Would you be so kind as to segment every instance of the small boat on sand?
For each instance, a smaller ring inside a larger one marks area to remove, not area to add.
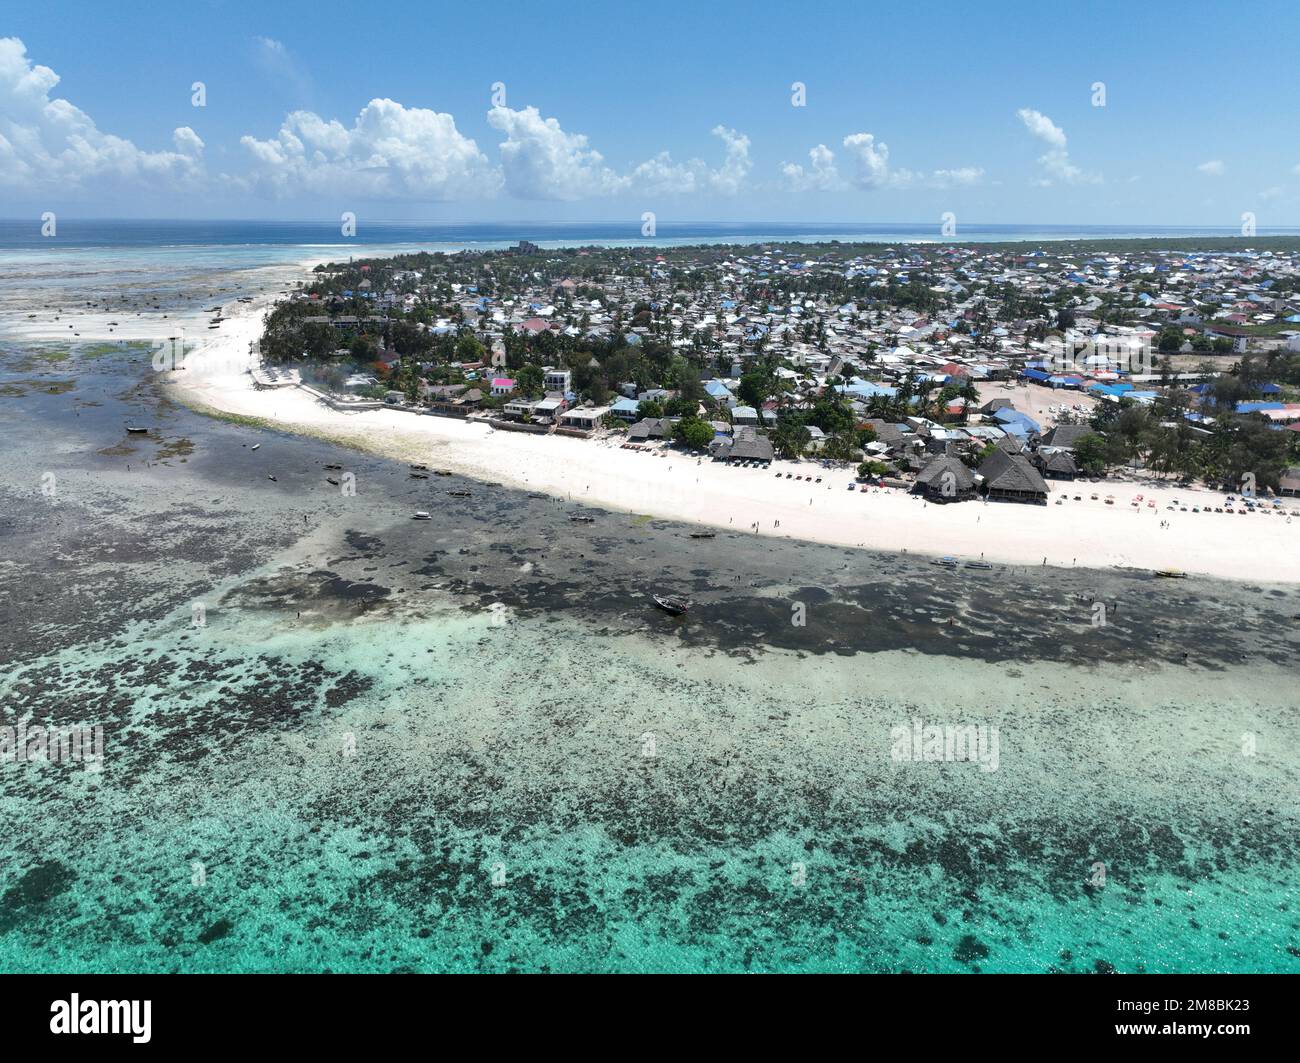
[[[711,539],[716,537],[716,532],[701,531],[699,532],[691,532],[689,536],[693,539]]]
[[[689,610],[691,603],[683,597],[671,595],[657,595],[652,595],[654,603],[660,608],[672,615],[682,615]]]
[[[570,521],[576,523],[594,523],[594,517],[578,514],[571,514],[569,517]]]
[[[471,491],[464,489],[452,489],[447,492],[448,496],[459,497],[471,497]]]
[[[435,475],[442,477],[448,477],[452,475],[451,470],[439,469],[434,471]]]
[[[1181,579],[1186,578],[1186,573],[1180,570],[1174,569],[1165,569],[1161,570],[1155,570],[1153,574],[1158,578],[1177,579]]]
[[[413,515],[413,519],[418,520],[431,520],[431,515],[426,511],[416,511]]]
[[[972,569],[991,570],[993,565],[984,561],[968,561],[965,567]]]
[[[331,477],[327,477],[326,479],[328,483],[335,486],[339,486],[339,481],[336,479]]]
[[[956,568],[959,562],[956,557],[947,556],[931,559],[931,564],[937,565],[950,568]]]
[[[416,472],[412,472],[409,474],[411,478],[426,480],[428,479],[428,474]]]
[[[343,466],[340,464],[335,464],[327,464],[323,467],[327,470],[332,470],[337,471],[342,470]]]
[[[145,434],[150,430],[146,427],[129,426],[126,426],[126,431],[131,434]]]
[[[427,465],[418,463],[413,463],[409,465],[409,469],[423,471],[428,471]]]

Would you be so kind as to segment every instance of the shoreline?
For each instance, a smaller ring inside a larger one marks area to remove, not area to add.
[[[196,412],[308,436],[392,460],[433,464],[475,479],[546,494],[581,505],[686,522],[724,530],[914,556],[948,556],[1018,566],[1096,569],[1181,570],[1191,575],[1260,583],[1300,583],[1300,518],[1256,514],[1192,513],[1190,506],[1223,501],[1221,493],[1123,481],[1085,482],[1053,481],[1048,506],[973,501],[939,506],[897,489],[848,490],[851,469],[822,469],[816,461],[776,461],[769,470],[732,467],[677,451],[622,451],[617,442],[497,431],[485,424],[394,410],[335,411],[295,387],[258,391],[248,372],[254,361],[250,349],[277,294],[263,293],[248,303],[233,303],[218,335],[206,331],[206,311],[189,311],[131,324],[134,341],[170,334],[183,324],[192,346],[183,369],[165,374],[164,389],[168,396]],[[97,327],[99,314],[77,318],[80,342],[128,340]],[[12,339],[39,341],[45,331],[39,325],[15,330]],[[786,479],[784,474],[822,476],[821,484]],[[295,264],[300,275],[325,259],[313,258]],[[1189,511],[1166,510],[1176,500]]]
[[[1192,575],[1272,583],[1300,583],[1300,521],[1269,514],[1190,513],[1191,505],[1223,499],[1215,492],[1112,481],[1095,484],[1055,480],[1049,505],[967,502],[940,507],[898,490],[849,491],[851,470],[823,470],[815,461],[776,461],[770,469],[742,469],[677,452],[629,451],[607,441],[495,431],[484,424],[390,410],[336,412],[296,388],[258,391],[247,373],[249,344],[259,333],[270,299],[229,320],[230,330],[191,353],[184,373],[168,374],[167,391],[189,408],[252,418],[284,431],[307,435],[394,460],[435,464],[471,478],[547,494],[578,504],[744,532],[791,539],[895,553],[1060,568],[1180,569]],[[821,485],[777,477],[777,472],[822,475]],[[1189,507],[1186,513],[1164,509],[1176,499]],[[1144,497],[1136,509],[1129,504],[1136,494]]]

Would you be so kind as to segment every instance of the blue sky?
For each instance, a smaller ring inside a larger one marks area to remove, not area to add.
[[[620,220],[652,209],[659,218],[686,221],[923,221],[950,210],[968,222],[1233,225],[1249,210],[1266,226],[1300,224],[1300,143],[1292,136],[1300,95],[1294,73],[1300,5],[1164,3],[856,3],[453,4],[389,2],[381,5],[187,0],[184,4],[49,3],[8,9],[0,26],[0,217],[48,209],[75,216],[331,218],[346,209],[375,220]],[[791,106],[794,82],[806,85],[806,106]],[[206,86],[206,106],[190,103],[195,81]],[[1094,106],[1096,82],[1104,82],[1105,106]]]

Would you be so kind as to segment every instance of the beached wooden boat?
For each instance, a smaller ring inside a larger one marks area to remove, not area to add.
[[[968,561],[965,566],[972,569],[991,570],[993,565],[984,561]]]
[[[342,470],[343,466],[340,464],[334,463],[324,465],[325,470],[333,470],[335,471]]]
[[[126,426],[126,431],[131,434],[145,434],[150,430],[146,427],[142,427],[130,426]]]
[[[1186,573],[1180,570],[1174,569],[1154,570],[1154,575],[1159,578],[1178,579],[1186,578]]]
[[[431,515],[426,511],[416,511],[413,515],[413,519],[418,520],[431,520]]]
[[[427,465],[419,463],[411,463],[409,466],[410,469],[428,472],[428,469]]]
[[[442,469],[434,470],[435,475],[442,477],[448,477],[452,475],[452,472],[449,470]]]
[[[691,603],[683,597],[670,595],[657,595],[652,595],[654,603],[660,608],[672,615],[682,615],[689,610]]]
[[[578,514],[571,514],[569,517],[570,521],[576,523],[594,523],[594,517]]]
[[[945,556],[932,559],[930,563],[936,565],[951,568],[956,568],[959,563],[956,557]]]
[[[428,479],[428,475],[424,473],[412,472],[409,474],[411,478],[426,480]]]
[[[692,539],[711,539],[716,537],[716,532],[711,532],[703,531],[701,532],[693,532],[689,534]]]
[[[447,491],[447,495],[455,497],[471,497],[471,491],[464,489],[453,489]]]

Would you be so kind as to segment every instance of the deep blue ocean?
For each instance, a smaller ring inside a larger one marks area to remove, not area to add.
[[[206,246],[305,246],[418,244],[434,249],[470,246],[488,248],[510,245],[524,238],[544,247],[587,244],[672,244],[715,242],[822,241],[833,239],[876,242],[941,241],[939,222],[877,223],[830,222],[658,223],[654,238],[643,237],[639,217],[617,222],[479,222],[423,224],[358,220],[355,237],[344,238],[337,222],[80,219],[59,217],[56,241],[62,248]],[[951,243],[1169,237],[1240,236],[1236,226],[1173,227],[1169,226],[1007,224],[962,224]],[[40,218],[0,220],[0,249],[27,249],[52,245],[54,241],[42,235]],[[1300,227],[1259,228],[1259,236],[1300,235]]]

